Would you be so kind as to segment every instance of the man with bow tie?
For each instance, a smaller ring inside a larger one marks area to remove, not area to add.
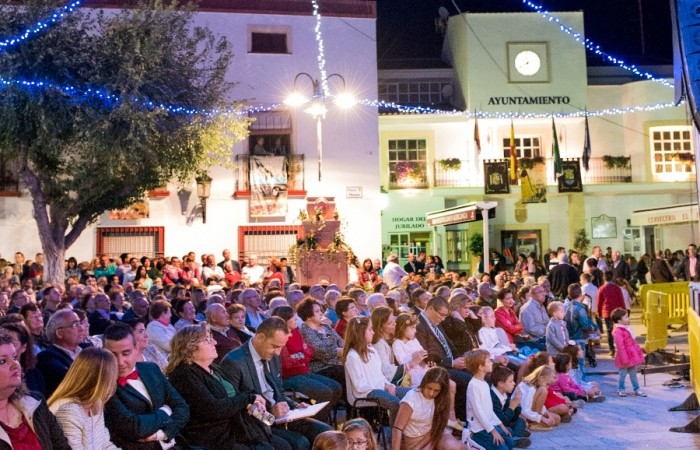
[[[106,328],[104,335],[104,347],[115,355],[118,363],[119,375],[116,393],[105,405],[105,423],[110,432],[112,443],[125,450],[164,450],[180,448],[175,438],[180,436],[180,431],[189,419],[189,408],[183,399],[155,364],[146,362],[136,362],[138,357],[133,330],[129,325],[119,323]]]

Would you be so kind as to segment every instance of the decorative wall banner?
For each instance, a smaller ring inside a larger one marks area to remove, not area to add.
[[[547,186],[546,167],[543,159],[540,161],[533,158],[529,160],[521,160],[520,180],[521,190],[521,199],[522,203],[546,203]]]
[[[509,176],[509,168],[508,161],[484,161],[485,194],[506,194],[510,193]]]
[[[150,213],[148,200],[147,198],[120,210],[113,210],[109,211],[108,216],[110,220],[136,220],[149,218]]]
[[[288,210],[287,195],[287,181],[286,156],[251,156],[249,162],[249,172],[251,193],[250,204],[250,218],[275,217],[281,217],[286,216]]]
[[[563,174],[558,179],[559,193],[570,192],[583,192],[581,173],[579,159],[569,159],[567,160],[562,160],[562,164]]]

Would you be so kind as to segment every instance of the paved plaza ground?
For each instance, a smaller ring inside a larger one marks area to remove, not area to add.
[[[616,370],[612,361],[607,352],[607,347],[604,342],[598,354],[598,367],[586,370],[601,373],[601,375],[592,375],[587,379],[599,382],[607,399],[604,403],[587,405],[575,415],[572,423],[564,424],[549,432],[533,433],[531,448],[544,450],[568,448],[585,449],[605,449],[609,450],[650,448],[659,449],[700,449],[700,434],[675,433],[668,431],[670,427],[685,425],[696,417],[700,412],[669,412],[668,408],[682,403],[691,393],[689,383],[683,380],[683,388],[669,388],[662,384],[679,376],[665,373],[646,375],[646,387],[640,374],[639,380],[643,390],[648,394],[647,398],[636,397],[632,394],[624,398],[617,397],[617,374],[608,374]],[[688,355],[687,332],[672,332],[666,351],[679,351]],[[640,320],[641,310],[634,310],[632,316],[632,324],[639,341],[643,345],[646,330]],[[627,383],[627,391],[631,394],[632,390],[628,378]]]

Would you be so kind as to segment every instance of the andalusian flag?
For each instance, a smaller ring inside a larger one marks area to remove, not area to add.
[[[510,180],[510,184],[514,184],[517,185],[519,177],[518,162],[515,143],[515,139],[513,121],[511,118],[510,144],[510,169],[509,174]]]
[[[584,146],[582,158],[584,170],[589,171],[589,163],[591,155],[591,147],[589,127],[587,112],[586,111],[585,120],[585,131]]]
[[[552,149],[554,164],[554,177],[557,181],[559,176],[563,175],[563,170],[562,163],[560,155],[557,132],[556,129],[553,117],[552,116],[553,139]]]

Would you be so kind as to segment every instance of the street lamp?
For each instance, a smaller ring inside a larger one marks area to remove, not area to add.
[[[206,174],[196,177],[197,195],[200,201],[202,211],[202,215],[203,223],[206,224],[206,206],[207,200],[210,195],[210,189],[212,180],[210,176]]]
[[[356,101],[353,96],[346,92],[346,84],[345,80],[341,75],[336,73],[328,75],[325,79],[321,80],[315,79],[309,74],[305,72],[301,72],[294,77],[293,91],[284,101],[285,104],[292,107],[297,107],[304,106],[304,112],[311,115],[316,121],[317,146],[318,166],[318,180],[321,181],[322,177],[322,120],[328,110],[326,106],[326,95],[323,89],[323,82],[328,82],[331,78],[338,77],[342,82],[342,92],[335,96],[335,104],[342,108],[348,108],[354,105]],[[310,99],[306,97],[297,90],[297,82],[300,77],[305,77],[312,83],[313,97]]]

